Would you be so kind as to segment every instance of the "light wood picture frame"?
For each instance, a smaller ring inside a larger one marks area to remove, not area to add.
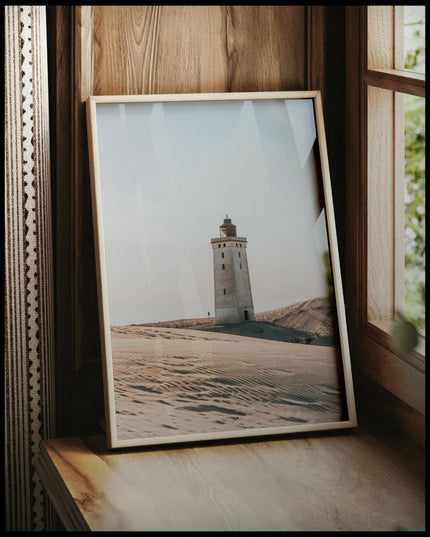
[[[106,432],[109,448],[270,436],[356,427],[357,422],[321,98],[319,91],[118,96],[92,96],[86,102],[104,387]]]

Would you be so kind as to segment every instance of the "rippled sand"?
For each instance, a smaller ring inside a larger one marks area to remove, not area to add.
[[[343,400],[339,372],[340,356],[337,348],[272,341],[233,335],[174,328],[132,327],[112,327],[112,347],[117,430],[119,440],[193,433],[201,433],[284,426],[289,424],[330,422],[342,420]]]

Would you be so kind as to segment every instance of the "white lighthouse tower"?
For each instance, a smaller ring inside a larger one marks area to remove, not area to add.
[[[227,215],[220,227],[220,237],[211,239],[213,251],[215,306],[215,324],[240,322],[255,319],[251,288],[246,251],[247,239],[236,235],[236,227]]]

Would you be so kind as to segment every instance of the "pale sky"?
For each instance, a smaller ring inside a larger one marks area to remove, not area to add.
[[[327,294],[322,254],[328,248],[324,214],[319,211],[316,197],[314,156],[312,148],[316,141],[312,99],[294,100],[226,101],[154,103],[97,104],[97,121],[101,176],[102,205],[108,284],[110,323],[118,325],[214,315],[214,292],[211,238],[219,236],[219,228],[227,213],[237,227],[237,234],[248,239],[247,253],[255,312],[262,311]]]

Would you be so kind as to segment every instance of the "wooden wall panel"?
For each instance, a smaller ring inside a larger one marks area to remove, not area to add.
[[[82,45],[92,48],[81,68],[90,71],[92,78],[91,88],[94,95],[113,94],[178,93],[303,89],[305,85],[305,8],[301,6],[112,6],[93,6],[89,8],[81,8],[82,23],[81,28],[90,42]]]
[[[87,141],[84,102],[89,95],[258,91],[320,89],[325,93],[326,40],[325,27],[326,8],[321,6],[48,6],[52,50],[51,89],[54,93],[52,119],[56,134],[53,141],[55,164],[53,174],[56,196],[57,361],[58,431],[60,435],[81,434],[95,430],[97,414],[103,409],[100,351]]]
[[[363,179],[367,173],[367,166],[360,157],[361,151],[365,150],[366,139],[364,135],[367,129],[367,118],[363,112],[367,96],[361,75],[367,63],[367,55],[363,54],[361,47],[363,30],[366,24],[365,13],[359,6],[348,6],[345,12],[345,43],[346,49],[345,76],[346,80],[345,103],[345,171],[346,175],[345,186],[346,192],[345,201],[347,218],[345,220],[345,235],[348,239],[345,262],[346,269],[345,274],[345,297],[346,313],[349,320],[349,335],[351,341],[366,321],[367,314],[367,190]],[[352,353],[353,366],[355,357]]]

